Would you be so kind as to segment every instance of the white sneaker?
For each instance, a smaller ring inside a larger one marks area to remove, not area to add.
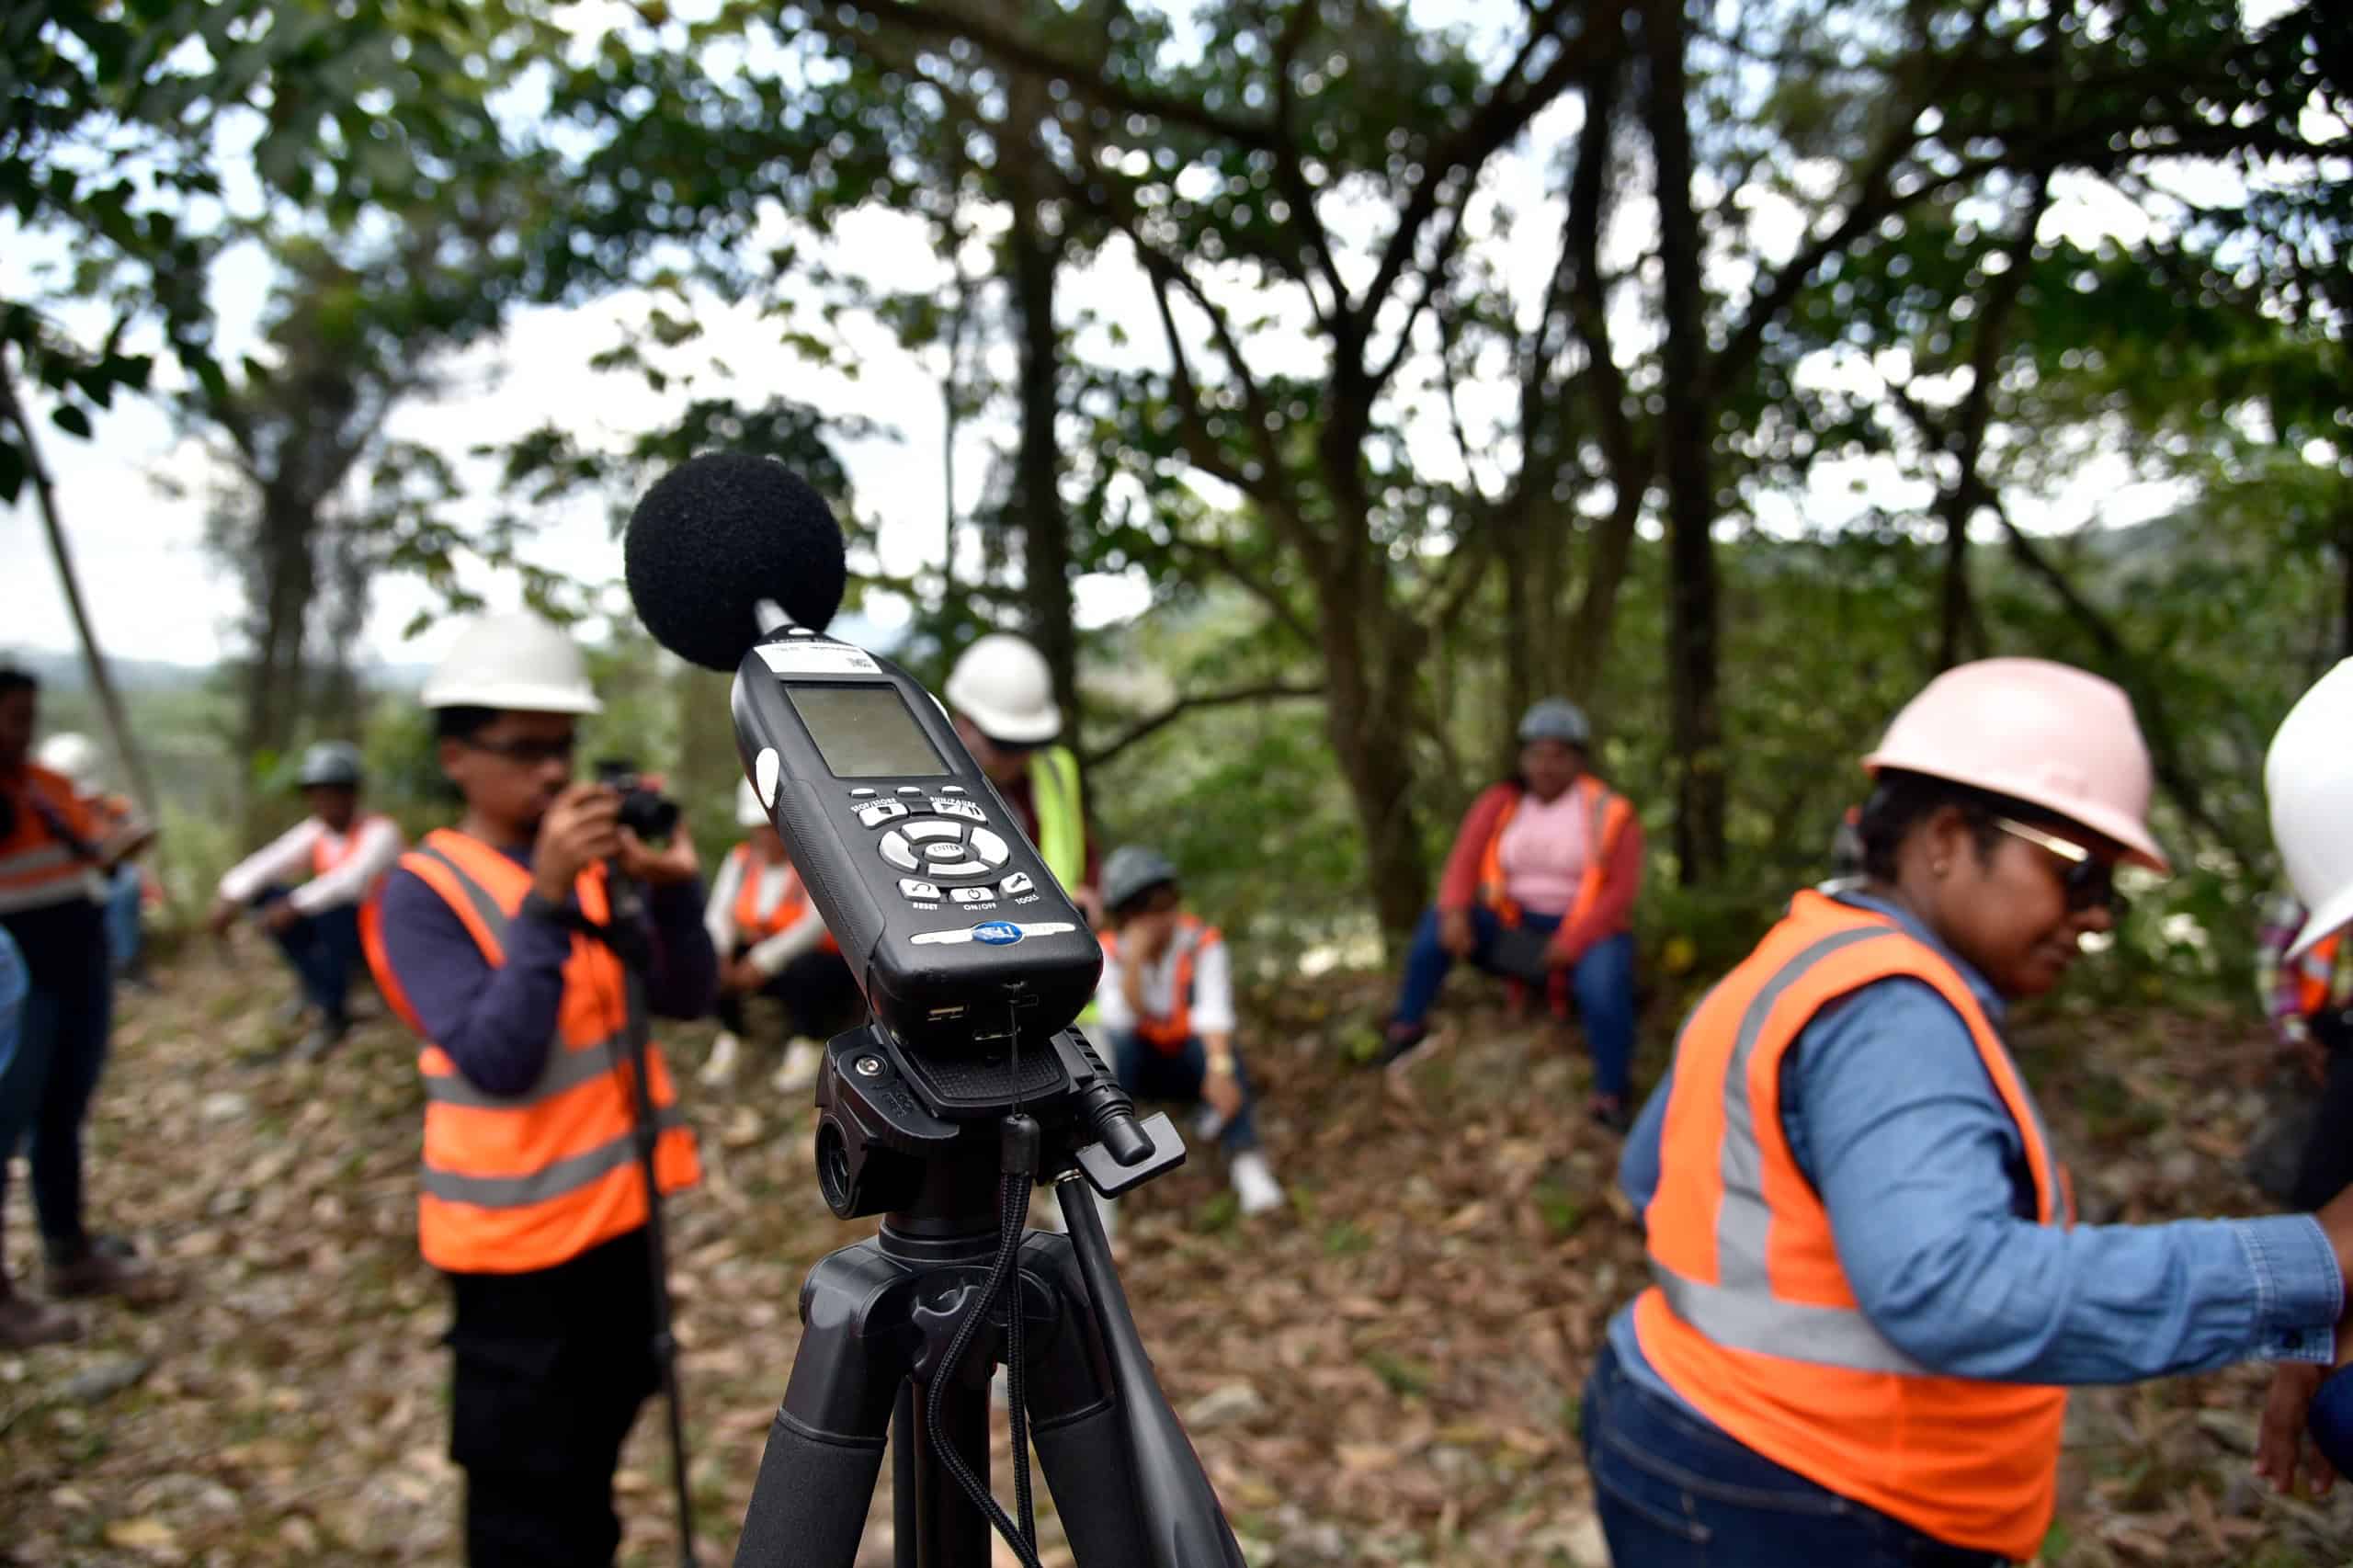
[[[709,1057],[698,1075],[699,1082],[705,1086],[719,1087],[726,1085],[733,1080],[742,1050],[742,1042],[733,1031],[722,1030],[715,1040]]]
[[[772,1078],[772,1088],[779,1096],[791,1096],[805,1093],[814,1085],[824,1057],[823,1046],[807,1037],[797,1037],[789,1044],[783,1062]]]
[[[1261,1153],[1254,1149],[1232,1156],[1229,1162],[1230,1181],[1238,1196],[1240,1211],[1244,1216],[1254,1216],[1282,1207],[1287,1199],[1284,1190],[1272,1173]]]

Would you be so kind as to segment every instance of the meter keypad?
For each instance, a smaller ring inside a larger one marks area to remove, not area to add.
[[[897,879],[900,893],[912,903],[926,904],[951,901],[957,906],[973,909],[1033,892],[1032,878],[1019,871],[972,886],[947,886],[952,882],[990,878],[1001,872],[1011,858],[1011,846],[1005,835],[987,827],[988,812],[961,787],[941,785],[927,789],[910,786],[886,787],[892,798],[876,800],[873,788],[863,786],[850,790],[858,822],[870,829],[891,824],[876,840],[877,853],[898,871],[916,874]]]

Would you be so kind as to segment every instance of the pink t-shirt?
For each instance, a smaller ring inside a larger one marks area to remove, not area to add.
[[[1591,857],[1589,804],[1579,790],[1572,787],[1548,804],[1526,793],[1504,831],[1498,852],[1507,897],[1528,912],[1548,915],[1564,915],[1573,904]]]

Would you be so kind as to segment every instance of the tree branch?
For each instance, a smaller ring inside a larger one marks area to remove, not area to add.
[[[1180,697],[1158,712],[1130,726],[1102,746],[1082,755],[1082,767],[1092,770],[1170,724],[1189,711],[1259,700],[1321,698],[1324,687],[1272,682],[1250,687]]]

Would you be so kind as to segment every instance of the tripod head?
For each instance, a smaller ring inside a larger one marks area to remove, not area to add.
[[[898,1228],[993,1212],[1001,1158],[1000,1128],[1016,1107],[1036,1120],[1040,1144],[1035,1170],[1050,1180],[1075,1169],[1104,1197],[1115,1197],[1183,1163],[1186,1150],[1165,1113],[1139,1123],[1131,1102],[1086,1039],[1074,1029],[1058,1032],[1041,1052],[939,1056],[904,1045],[884,1027],[872,1024],[831,1041],[816,1085],[815,1165],[822,1195],[837,1218],[888,1213]]]

